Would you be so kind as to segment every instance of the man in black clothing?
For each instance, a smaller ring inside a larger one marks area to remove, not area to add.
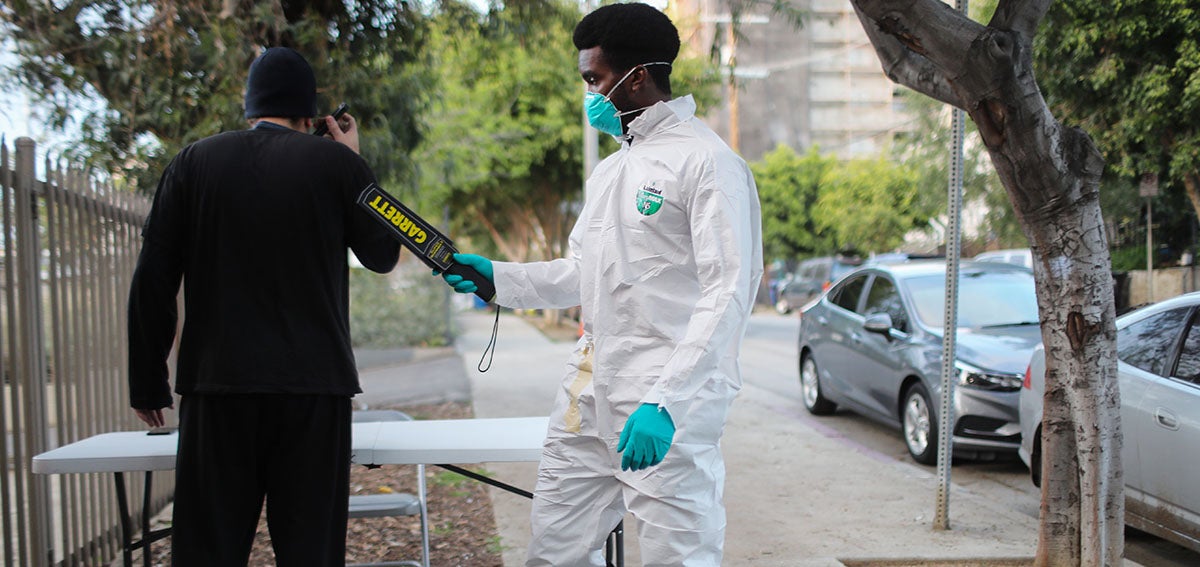
[[[351,439],[351,397],[360,391],[349,331],[347,247],[369,270],[389,272],[398,260],[399,244],[354,204],[359,193],[375,176],[358,154],[357,124],[347,113],[341,125],[325,116],[332,140],[308,134],[316,112],[315,76],[305,58],[289,48],[270,48],[249,68],[244,115],[254,127],[203,139],[182,150],[164,171],[143,231],[143,246],[131,287],[129,305],[130,393],[133,410],[149,426],[163,426],[163,408],[173,408],[167,365],[177,323],[176,296],[183,281],[185,316],[178,354],[175,390],[181,397],[171,562],[177,566],[246,565],[264,500],[278,565],[344,565]]]

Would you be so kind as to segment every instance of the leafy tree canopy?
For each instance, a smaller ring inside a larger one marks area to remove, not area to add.
[[[1034,54],[1038,80],[1052,111],[1066,123],[1080,126],[1094,138],[1109,167],[1109,173],[1135,184],[1145,174],[1158,175],[1161,192],[1187,190],[1194,208],[1200,212],[1200,7],[1190,0],[1129,0],[1118,2],[1090,1],[1053,3],[1036,36]]]
[[[765,155],[760,161],[750,164],[758,189],[763,221],[762,222],[764,253],[767,258],[793,259],[833,251],[832,233],[819,228],[814,218],[813,210],[820,194],[821,182],[827,172],[837,168],[837,159],[832,156],[822,156],[814,149],[800,157],[789,147],[781,145]]]
[[[581,90],[570,34],[580,15],[572,3],[546,3],[543,10],[525,10],[517,6],[481,14],[465,3],[445,2],[430,21],[429,50],[435,81],[436,99],[427,115],[428,135],[416,152],[421,174],[421,201],[426,207],[448,204],[455,226],[454,235],[471,239],[474,247],[486,253],[490,242],[505,256],[515,260],[545,259],[559,253],[571,220],[566,203],[578,197],[582,181],[582,131],[579,102]]]
[[[329,110],[340,101],[350,102],[351,112],[362,122],[362,151],[382,179],[406,178],[412,168],[406,154],[419,140],[418,116],[422,106],[424,81],[416,66],[421,48],[422,16],[406,2],[391,0],[253,2],[249,0],[103,0],[48,2],[17,0],[0,7],[0,16],[16,48],[19,62],[11,74],[18,83],[44,99],[53,126],[65,127],[75,109],[86,109],[76,152],[104,170],[121,172],[141,190],[150,191],[165,160],[188,143],[220,131],[245,127],[242,117],[242,95],[249,63],[267,46],[289,46],[307,56],[317,75],[320,103]]]
[[[877,252],[891,250],[900,245],[906,233],[925,226],[939,204],[927,202],[919,185],[920,177],[916,170],[881,159],[857,159],[842,162],[833,156],[822,156],[815,147],[799,157],[790,147],[780,146],[750,166],[757,182],[762,210],[764,247],[768,257],[788,259],[847,251]]]
[[[827,172],[822,182],[820,195],[812,213],[818,228],[833,233],[836,249],[849,249],[875,252],[892,250],[902,244],[905,234],[912,230],[925,228],[934,212],[920,206],[922,192],[918,185],[918,177],[910,168],[881,159],[857,159],[840,163],[837,169]]]

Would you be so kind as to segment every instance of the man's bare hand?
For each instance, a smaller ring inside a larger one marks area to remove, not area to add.
[[[140,420],[151,427],[161,427],[165,425],[164,415],[162,409],[149,410],[139,409],[134,409],[135,413]],[[174,407],[173,406],[169,406],[168,410]]]
[[[328,129],[328,136],[334,140],[345,145],[351,149],[356,153],[360,152],[359,141],[359,135],[356,121],[352,115],[346,112],[337,120],[328,115],[322,118],[325,122]]]

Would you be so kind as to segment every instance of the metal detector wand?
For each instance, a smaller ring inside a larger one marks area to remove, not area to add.
[[[452,258],[457,251],[450,239],[373,182],[365,188],[358,198],[358,203],[374,218],[388,227],[393,236],[431,268],[440,272],[458,275],[477,284],[475,295],[490,303],[495,297],[495,285],[472,267],[457,262]]]

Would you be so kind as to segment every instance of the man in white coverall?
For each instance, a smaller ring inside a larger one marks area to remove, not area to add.
[[[719,444],[729,407],[741,385],[738,352],[762,273],[760,211],[755,185],[747,165],[696,116],[692,97],[670,98],[669,74],[680,45],[676,28],[662,12],[644,4],[614,4],[600,8],[583,18],[574,31],[580,72],[589,87],[585,103],[591,125],[618,138],[621,148],[599,164],[587,182],[585,205],[571,234],[569,256],[548,262],[504,263],[465,253],[454,256],[496,283],[496,303],[507,307],[554,309],[581,305],[584,334],[572,356],[554,406],[534,493],[531,540],[526,566],[603,566],[602,549],[607,536],[629,509],[636,519],[643,563],[658,566],[718,566],[721,562],[726,519],[722,499],[725,471]],[[443,276],[458,292],[472,293],[476,284],[449,274]]]

